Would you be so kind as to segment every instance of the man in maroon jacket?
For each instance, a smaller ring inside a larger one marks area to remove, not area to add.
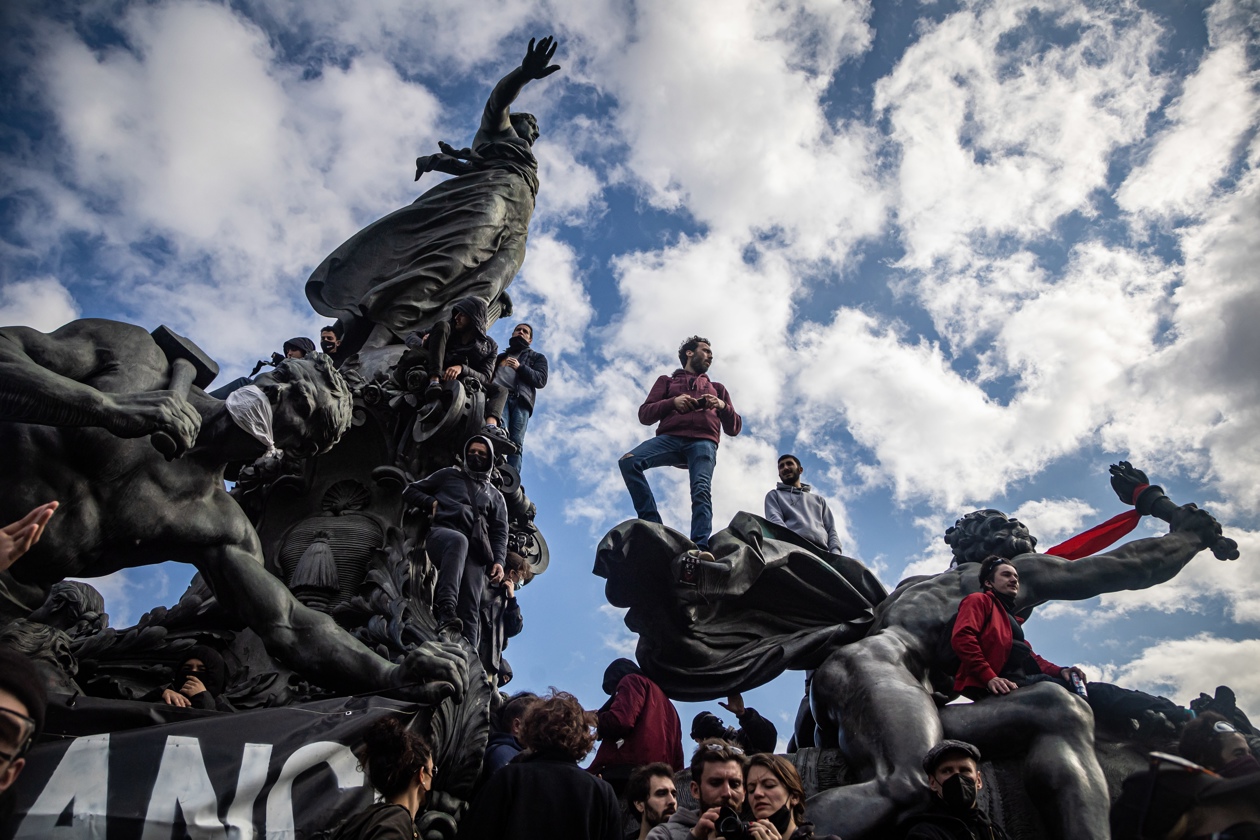
[[[589,770],[610,782],[620,797],[633,768],[655,762],[667,762],[676,772],[683,768],[681,724],[676,710],[659,686],[642,674],[636,663],[621,657],[610,664],[604,673],[603,688],[611,697],[597,713],[597,733],[601,743]]]
[[[702,549],[707,549],[712,527],[711,481],[721,432],[734,437],[742,429],[742,420],[734,408],[725,387],[706,376],[714,357],[708,339],[693,335],[680,346],[678,354],[681,367],[671,375],[658,378],[638,412],[639,421],[645,425],[659,423],[655,437],[640,444],[620,459],[619,465],[639,519],[657,523],[663,523],[644,471],[661,466],[686,466],[689,472],[692,507],[691,540]]]

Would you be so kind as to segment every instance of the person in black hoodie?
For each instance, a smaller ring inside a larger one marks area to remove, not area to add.
[[[427,333],[414,332],[404,339],[407,349],[400,358],[392,377],[399,387],[407,387],[407,373],[418,368],[427,373],[429,384],[424,394],[426,403],[437,400],[443,391],[442,383],[461,378],[473,378],[484,388],[489,385],[494,371],[494,363],[498,350],[497,343],[486,334],[488,317],[486,303],[478,298],[468,297],[454,301],[450,319],[438,323]]]
[[[440,638],[456,642],[461,631],[474,650],[479,650],[482,597],[487,579],[496,584],[503,580],[508,538],[507,512],[503,496],[490,480],[494,451],[492,441],[478,434],[465,443],[463,465],[443,468],[406,487],[402,493],[405,503],[431,513],[431,526],[425,543],[429,559],[440,569],[433,603]]]
[[[544,388],[548,378],[548,362],[546,356],[531,349],[534,329],[529,323],[520,323],[513,330],[507,350],[497,356],[494,377],[490,384],[486,408],[487,432],[498,440],[506,440],[512,444],[506,455],[507,462],[519,473],[521,468],[524,438],[535,404],[537,390]]]
[[[331,840],[417,840],[419,835],[415,827],[415,815],[424,806],[436,772],[430,746],[424,738],[410,729],[396,717],[391,716],[378,719],[366,733],[361,764],[372,786],[382,795],[383,801],[373,805],[342,823],[332,835]]]
[[[170,686],[162,690],[160,696],[161,702],[179,707],[234,712],[235,709],[223,695],[227,677],[226,665],[221,655],[213,649],[204,645],[198,645],[189,649]]]

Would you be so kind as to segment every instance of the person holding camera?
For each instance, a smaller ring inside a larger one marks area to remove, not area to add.
[[[645,473],[649,469],[665,466],[685,467],[689,473],[692,509],[690,538],[702,552],[706,552],[712,529],[711,482],[721,435],[737,436],[742,428],[742,419],[736,411],[725,386],[710,380],[707,374],[714,357],[708,339],[693,335],[681,345],[677,354],[682,367],[672,374],[658,378],[637,413],[643,425],[658,423],[656,437],[643,442],[619,459],[619,466],[639,519],[660,524],[662,520]]]
[[[648,840],[711,840],[717,838],[736,840],[734,836],[720,834],[718,830],[719,823],[728,831],[732,826],[731,819],[738,821],[745,797],[744,774],[747,759],[744,751],[723,740],[711,739],[701,743],[694,752],[690,764],[691,778],[690,787],[691,795],[700,805],[696,809],[678,808],[669,821],[652,829],[647,836]]]

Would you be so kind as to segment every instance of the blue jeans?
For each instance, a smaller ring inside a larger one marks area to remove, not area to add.
[[[504,423],[509,438],[517,445],[519,452],[505,456],[507,463],[515,469],[519,474],[521,470],[525,435],[531,415],[531,408],[522,400],[518,399],[515,394],[511,394],[506,401]]]
[[[652,491],[645,475],[646,470],[663,466],[686,466],[689,472],[692,505],[691,538],[699,547],[707,548],[712,526],[711,480],[716,460],[717,443],[708,440],[667,435],[659,435],[640,444],[618,462],[639,519],[662,524]]]

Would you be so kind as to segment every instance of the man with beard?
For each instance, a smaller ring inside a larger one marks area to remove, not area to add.
[[[487,432],[496,439],[511,444],[505,460],[519,473],[521,468],[524,438],[528,423],[534,409],[537,390],[546,386],[548,375],[548,362],[546,356],[532,349],[533,327],[527,323],[520,323],[513,329],[508,349],[497,357],[494,377],[490,384],[486,407]]]
[[[644,840],[652,829],[666,822],[677,810],[676,788],[673,779],[673,769],[662,761],[637,767],[632,773],[626,787],[626,809],[628,817],[639,820],[640,828],[636,840]]]
[[[964,597],[982,590],[979,561],[992,553],[1010,559],[1022,582],[1014,607],[1017,613],[1053,600],[1084,600],[1107,592],[1146,588],[1172,579],[1196,554],[1220,540],[1220,527],[1211,516],[1192,505],[1174,506],[1158,487],[1146,487],[1140,508],[1165,511],[1171,521],[1171,532],[1162,537],[1135,540],[1108,552],[1074,560],[1034,553],[1035,540],[1021,523],[995,510],[976,511],[960,519],[944,536],[954,553],[956,566],[942,574],[905,579],[879,606],[865,638],[834,651],[816,672],[810,693],[822,747],[842,745],[850,767],[866,781],[819,793],[808,805],[819,829],[853,840],[874,836],[898,815],[924,802],[929,790],[918,768],[921,756],[947,736],[974,744],[994,756],[1022,756],[1027,783],[1047,792],[1040,803],[1054,835],[1075,840],[1108,837],[1108,790],[1093,749],[1094,721],[1087,705],[1055,684],[1038,684],[976,704],[953,704],[939,708],[929,689],[939,660],[937,647]],[[952,679],[935,684],[942,701],[954,692]],[[1112,467],[1114,478],[1129,466]]]
[[[768,492],[764,501],[765,519],[787,528],[830,554],[842,554],[842,549],[833,515],[823,497],[812,492],[812,486],[801,482],[803,468],[798,458],[790,453],[779,456],[777,468],[780,481],[775,488]]]
[[[742,419],[735,410],[725,387],[706,376],[713,359],[710,341],[699,336],[691,336],[681,345],[678,352],[681,367],[671,375],[658,378],[638,412],[639,421],[645,425],[659,423],[655,437],[642,443],[621,457],[619,465],[639,519],[656,523],[662,523],[651,488],[645,476],[646,470],[663,466],[685,466],[689,472],[692,509],[690,538],[702,550],[707,550],[712,528],[711,482],[721,433],[737,436],[742,428]]]
[[[909,818],[903,825],[903,840],[1007,840],[1008,836],[1002,828],[994,824],[979,805],[977,793],[985,786],[978,765],[981,753],[972,745],[963,741],[947,740],[933,747],[923,759],[923,768],[928,778],[933,797],[927,809]]]
[[[496,584],[503,580],[508,536],[507,511],[503,496],[490,480],[493,458],[493,445],[489,439],[479,435],[471,438],[465,445],[463,465],[442,468],[405,488],[402,497],[407,503],[431,514],[431,525],[426,541],[426,551],[439,572],[434,598],[434,610],[440,638],[454,642],[461,631],[474,650],[479,649],[481,601],[487,579]]]
[[[693,755],[690,766],[691,775],[690,792],[699,805],[696,809],[679,808],[667,822],[652,829],[647,836],[648,840],[710,840],[715,837],[716,823],[723,807],[739,813],[745,800],[744,769],[747,760],[743,751],[721,740],[712,740],[700,743]]]
[[[1191,712],[1165,698],[1123,688],[1108,683],[1090,682],[1080,668],[1055,665],[1037,655],[1025,640],[1022,625],[1030,609],[1017,616],[1014,606],[1020,587],[1019,572],[1010,560],[994,555],[984,560],[980,572],[982,591],[968,596],[961,602],[950,641],[960,663],[953,689],[974,701],[1007,694],[1038,682],[1054,682],[1068,691],[1085,691],[1084,695],[1099,722],[1123,728],[1133,724],[1154,732],[1167,731],[1191,719]]]

